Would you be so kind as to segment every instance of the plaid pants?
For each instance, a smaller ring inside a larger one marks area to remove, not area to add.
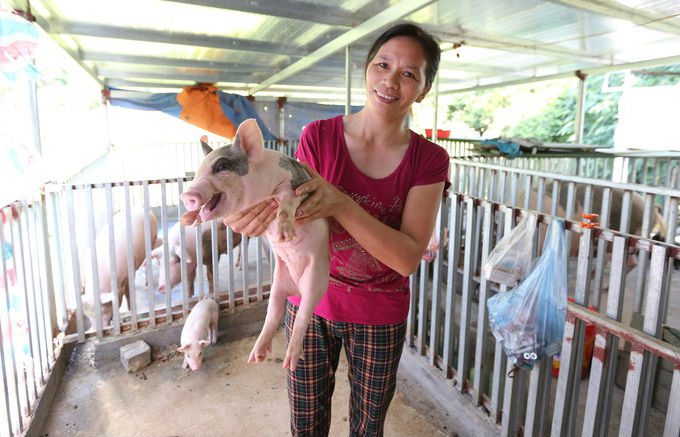
[[[349,413],[350,437],[382,436],[387,411],[396,389],[397,370],[405,339],[406,323],[391,325],[368,325],[329,321],[314,314],[306,334],[303,346],[304,360],[300,360],[295,372],[288,371],[287,385],[291,412],[291,432],[293,436],[328,436],[331,422],[331,399],[335,384],[335,375],[343,342],[349,367],[348,373],[350,388]],[[285,322],[287,342],[290,337],[297,307],[287,302]]]

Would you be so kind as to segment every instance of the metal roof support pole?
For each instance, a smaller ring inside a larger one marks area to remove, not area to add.
[[[280,97],[277,99],[278,109],[278,127],[279,131],[278,135],[281,140],[285,140],[285,104],[288,98],[284,97]]]
[[[578,85],[577,102],[576,102],[574,130],[575,128],[575,138],[574,142],[580,145],[583,141],[583,136],[585,112],[586,84],[587,74],[582,73],[579,69],[574,73],[579,80]]]
[[[33,143],[38,153],[42,156],[42,148],[40,130],[40,124],[38,108],[37,89],[37,81],[26,76],[26,85],[27,95],[29,102],[29,107],[32,127]]]
[[[431,138],[434,143],[437,139],[438,112],[438,108],[439,86],[439,79],[440,75],[438,73],[435,78],[434,87],[434,97],[433,95],[434,103],[434,112],[432,132],[432,136]]]
[[[346,94],[345,111],[345,115],[350,115],[351,113],[351,59],[351,48],[348,44],[345,49],[345,74]]]

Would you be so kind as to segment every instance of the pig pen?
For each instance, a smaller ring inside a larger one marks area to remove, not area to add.
[[[428,404],[413,404],[443,435],[543,435],[552,426],[555,435],[571,435],[593,423],[593,415],[611,414],[607,424],[625,435],[630,429],[663,430],[670,436],[680,426],[675,415],[667,414],[680,400],[680,349],[670,344],[657,325],[676,323],[678,282],[671,263],[680,258],[679,247],[608,229],[585,231],[569,221],[569,231],[577,236],[579,259],[570,270],[571,292],[577,303],[570,306],[561,367],[558,378],[552,378],[547,359],[531,371],[520,371],[517,380],[507,377],[509,366],[500,346],[488,332],[484,300],[501,289],[479,277],[480,261],[514,223],[520,211],[509,206],[515,201],[495,201],[495,196],[477,197],[474,187],[459,186],[444,202],[439,235],[444,235],[443,226],[448,225],[450,243],[430,265],[424,263],[413,279],[407,343],[402,359],[400,382],[404,400],[418,399],[416,388],[422,388]],[[171,355],[178,340],[181,323],[194,302],[209,293],[204,273],[198,275],[195,294],[189,297],[183,282],[164,295],[156,291],[158,264],[151,260],[151,227],[145,223],[144,239],[145,265],[131,271],[131,300],[116,306],[112,326],[96,323],[86,332],[83,323],[83,277],[94,283],[98,255],[95,235],[113,235],[109,219],[115,212],[138,208],[156,216],[160,238],[182,212],[177,198],[189,178],[48,186],[45,195],[2,209],[8,221],[3,226],[12,249],[2,271],[5,284],[10,283],[9,303],[0,303],[0,317],[12,325],[2,324],[3,334],[12,339],[1,347],[7,423],[2,435],[39,435],[46,420],[53,421],[53,409],[81,410],[85,404],[61,398],[59,382],[65,374],[64,384],[106,386],[106,382],[78,383],[79,369],[92,372],[110,368],[112,372],[94,373],[94,378],[111,379],[114,392],[128,387],[112,376],[115,370],[138,385],[129,386],[131,392],[154,392],[142,387],[149,374],[123,375],[117,354],[122,344],[142,337],[155,349],[156,359],[150,368],[169,367],[171,381],[182,359]],[[243,271],[234,268],[234,249],[215,259],[216,291],[210,295],[220,302],[226,328],[208,358],[238,341],[248,343],[261,327],[272,268],[255,239],[250,241]],[[456,180],[472,182],[480,178],[477,187],[523,188],[525,176],[538,179],[539,189],[563,185],[568,191],[578,192],[571,178],[454,161]],[[577,375],[585,342],[581,330],[588,319],[595,327],[607,352],[593,355],[590,378],[581,380]],[[663,194],[668,201],[669,211],[676,211],[680,192],[670,189],[651,189],[628,184],[623,189],[640,192],[647,200]],[[641,264],[630,273],[623,272],[626,245],[636,248]],[[601,243],[611,246],[611,257],[596,258],[592,248]],[[617,417],[638,417],[643,409],[648,423],[620,424]],[[577,311],[591,302],[601,302],[598,314],[585,316]],[[74,334],[63,335],[67,320],[81,321]],[[665,390],[666,407],[658,406],[656,390]],[[67,364],[75,342],[82,343],[73,362]],[[585,280],[587,269],[595,266],[593,285]],[[621,314],[609,313],[610,300]],[[158,414],[179,416],[167,408]],[[464,166],[479,168],[475,177]],[[491,171],[490,185],[480,182]],[[91,356],[95,367],[77,366],[84,361],[89,365]],[[345,408],[334,408],[342,420]],[[621,326],[611,324],[608,319],[623,322]],[[601,397],[610,392],[607,404]]]

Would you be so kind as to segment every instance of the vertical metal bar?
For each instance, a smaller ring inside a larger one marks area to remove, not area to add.
[[[508,360],[503,349],[501,342],[495,341],[493,377],[491,395],[491,403],[490,412],[495,422],[500,422],[503,409],[506,375],[506,364]],[[504,219],[499,225],[497,241],[501,239],[503,234],[506,234],[511,231],[513,221],[512,210],[505,210]],[[505,292],[507,288],[504,284],[501,288],[501,292]]]
[[[544,177],[538,177],[538,183],[537,196],[536,200],[535,211],[542,212],[545,194],[545,183],[546,181]],[[530,193],[528,193],[526,197],[530,197]]]
[[[249,268],[248,264],[249,258],[248,248],[250,239],[243,234],[240,249],[242,254],[241,259],[242,257],[241,267],[242,265],[242,274],[243,292],[244,304],[247,305],[250,303],[248,276]]]
[[[597,242],[597,253],[595,263],[595,274],[593,288],[593,295],[589,305],[595,306],[599,311],[600,305],[604,269],[604,265],[606,254],[606,241],[600,238]],[[600,217],[600,227],[605,229],[609,227],[609,218],[611,206],[611,188],[604,188],[602,193],[601,210],[599,211]]]
[[[120,308],[118,284],[117,271],[116,246],[115,236],[113,207],[112,188],[112,184],[108,183],[105,185],[106,205],[106,213],[108,225],[109,260],[110,278],[110,289],[112,301],[112,315],[113,331],[114,335],[120,335]]]
[[[570,398],[573,392],[571,387],[575,378],[575,366],[573,362],[576,356],[572,344],[575,339],[576,327],[575,328],[576,319],[568,313],[564,331],[563,341],[560,356],[560,370],[558,378],[553,414],[553,420],[551,430],[551,436],[556,437],[569,436],[567,432],[571,401]]]
[[[171,324],[173,320],[172,313],[172,291],[170,286],[169,269],[169,248],[170,244],[168,234],[169,228],[167,206],[166,181],[165,179],[161,179],[160,183],[161,195],[161,225],[163,241],[163,246],[164,254],[163,258],[164,264],[164,280],[166,285],[165,294],[166,316],[166,324]],[[186,258],[181,257],[180,264],[185,264]],[[151,269],[152,267],[151,263],[148,263],[146,268]]]
[[[587,76],[578,71],[576,74],[579,80],[577,86],[577,96],[575,114],[574,130],[575,137],[574,142],[578,144],[583,143],[584,121],[585,119],[586,107],[585,103],[586,99],[586,84]]]
[[[97,338],[103,338],[103,328],[101,306],[101,293],[99,281],[99,274],[97,262],[98,258],[96,246],[96,235],[94,219],[93,198],[91,185],[87,185],[86,190],[86,205],[88,224],[88,237],[89,243],[91,272],[92,288],[86,292],[92,292],[91,296],[94,307],[95,315],[95,323]]]
[[[409,308],[409,312],[407,318],[407,332],[406,343],[410,348],[415,346],[414,338],[415,334],[417,307],[416,309],[417,301],[416,289],[417,277],[417,271],[409,276],[409,291],[410,289],[409,297],[410,303]],[[446,371],[446,365],[445,367],[445,373]]]
[[[70,238],[72,261],[74,293],[76,305],[76,325],[78,336],[78,342],[85,342],[84,330],[82,301],[81,290],[80,268],[78,251],[75,232],[76,226],[75,226],[74,203],[72,186],[69,184],[67,187],[67,205],[68,227],[73,232],[70,232]]]
[[[128,304],[131,315],[131,326],[134,331],[138,328],[138,317],[137,304],[136,287],[134,279],[135,278],[134,257],[132,242],[132,211],[130,197],[130,183],[126,180],[124,183],[125,198],[127,250],[127,258],[128,280],[129,287]]]
[[[466,381],[469,371],[469,355],[468,346],[470,334],[471,306],[472,302],[474,271],[472,270],[474,261],[473,258],[474,249],[471,243],[474,239],[475,207],[472,199],[466,199],[466,227],[465,248],[464,257],[463,284],[461,303],[460,328],[458,356],[456,379],[458,390],[462,393],[466,391]]]
[[[487,361],[487,344],[488,318],[486,307],[488,283],[481,274],[479,288],[476,341],[475,346],[474,376],[473,385],[474,390],[473,397],[474,404],[478,406],[483,404],[483,393],[488,382]],[[485,202],[483,206],[482,250],[482,259],[487,260],[490,250],[492,234],[492,204]]]
[[[646,276],[649,259],[649,254],[645,251],[640,251],[638,255],[638,263],[636,271],[636,279],[635,296],[633,312],[639,314],[642,308],[643,292],[646,280]],[[647,238],[650,234],[651,222],[654,209],[654,195],[648,193],[645,197],[645,201],[642,220],[641,236]]]
[[[543,360],[531,370],[530,376],[526,415],[524,425],[524,436],[542,436],[546,434],[547,422],[547,413],[550,396],[550,390],[552,382],[552,356]]]
[[[567,201],[565,214],[565,218],[569,220],[575,219],[575,183],[573,182],[569,182],[567,192]],[[566,252],[568,255],[571,251],[571,238],[566,238]],[[553,199],[553,208],[555,208],[555,204],[559,205],[559,196]]]
[[[345,48],[345,78],[346,94],[345,111],[345,115],[351,115],[351,77],[352,71],[351,52],[351,48],[348,44]]]
[[[560,188],[560,184],[559,180],[554,180],[552,186],[552,203],[550,213],[552,215],[557,215],[557,209],[559,205]],[[569,252],[567,249],[567,253]]]
[[[611,399],[613,392],[618,350],[618,337],[610,335],[603,331],[598,330],[595,340],[594,352],[592,361],[584,419],[583,436],[605,435],[607,431],[611,413]],[[615,236],[613,242],[609,292],[606,310],[607,316],[615,320],[620,320],[623,307],[624,287],[624,280],[627,252],[627,241],[625,237]]]
[[[521,400],[522,387],[524,386],[525,370],[519,370],[514,373],[514,377],[505,376],[505,387],[503,399],[503,406],[502,427],[501,436],[515,436],[519,435],[521,422],[520,417]],[[507,367],[512,367],[512,361],[508,358],[506,364]]]
[[[34,222],[33,220],[35,238],[36,268],[38,272],[38,305],[40,314],[41,322],[40,326],[43,332],[44,351],[45,351],[43,364],[45,374],[49,374],[54,361],[53,338],[51,315],[46,307],[49,304],[46,302],[47,286],[46,271],[43,270],[46,264],[44,248],[45,247],[43,229],[40,225],[44,216],[43,207],[43,202],[40,201],[33,204],[33,208]]]
[[[532,193],[531,186],[531,177],[530,175],[526,175],[525,179],[524,196],[524,203],[521,207],[525,209],[530,209],[531,193]]]
[[[669,290],[664,286],[667,272],[668,248],[655,244],[652,248],[652,254],[650,266],[650,276],[646,296],[643,328],[644,332],[657,338],[661,337],[663,318],[664,313],[663,306],[665,299],[664,293]],[[659,356],[645,352],[643,362],[643,375],[639,414],[638,435],[645,435],[647,430],[653,394],[657,366]]]
[[[12,371],[13,392],[18,421],[18,429],[23,430],[23,415],[20,402],[17,366],[17,341],[13,340],[11,331],[12,319],[10,312],[11,305],[10,300],[10,285],[5,256],[5,248],[4,227],[3,220],[0,220],[0,257],[2,268],[2,285],[4,285],[4,296],[2,312],[0,312],[0,320],[3,314],[6,318],[6,322],[2,321],[0,331],[3,339],[9,340],[9,346],[6,347],[4,340],[0,346],[0,357],[3,369],[6,369],[7,362],[5,359],[4,351],[7,349],[9,361],[11,365]],[[10,386],[3,371],[3,386],[7,396],[10,391]],[[7,412],[8,416],[11,416],[11,412],[8,407]],[[11,221],[11,211],[8,215]]]
[[[624,191],[622,200],[619,231],[622,233],[629,233],[630,223],[631,199],[631,191]]]
[[[217,220],[212,220],[211,223],[210,236],[211,234],[211,253],[212,255],[211,259],[213,276],[212,281],[213,296],[210,296],[217,302],[219,302],[219,265],[219,261],[220,255],[218,247],[219,237],[220,239]]]
[[[434,80],[433,88],[434,88],[433,98],[434,102],[433,126],[432,135],[432,141],[436,143],[437,141],[438,120],[439,92],[439,79],[441,75],[437,74]]]
[[[673,375],[666,417],[663,437],[676,437],[680,435],[680,414],[672,414],[669,412],[676,412],[680,411],[680,369],[675,368]]]
[[[196,271],[196,279],[198,287],[197,289],[198,295],[202,299],[206,294],[204,288],[203,260],[202,245],[202,235],[204,231],[204,226],[209,226],[202,223],[200,225],[196,226],[189,230],[189,232],[194,232],[195,236],[194,241],[195,245],[196,263],[195,267]],[[205,232],[210,232],[206,228]]]
[[[53,235],[55,247],[55,252],[60,255],[56,257],[56,273],[58,276],[59,289],[56,295],[59,297],[58,308],[62,316],[59,322],[62,327],[68,322],[68,313],[66,299],[66,287],[64,257],[65,250],[62,241],[62,227],[60,214],[62,210],[62,204],[60,198],[63,191],[59,192],[51,192],[52,203],[51,201],[52,208],[50,215],[52,222],[51,226],[54,230]]]
[[[624,437],[630,437],[637,435],[635,430],[638,423],[638,404],[644,367],[644,350],[633,345],[630,355],[622,411],[627,412],[621,416],[619,432],[619,436]]]
[[[47,204],[47,198],[45,194],[41,192],[41,199],[40,206],[42,227],[40,232],[42,243],[42,266],[44,273],[46,291],[45,295],[48,312],[46,314],[49,319],[48,324],[50,329],[50,333],[57,333],[59,329],[57,323],[56,292],[53,280],[52,259],[51,250],[49,240]],[[50,340],[49,354],[50,358],[50,367],[54,359],[51,338]]]
[[[257,291],[256,293],[257,301],[263,301],[263,293],[262,270],[262,256],[263,258],[262,248],[263,240],[262,242],[263,235],[255,238],[256,244],[256,287]]]
[[[182,261],[180,264],[180,272],[182,288],[182,307],[183,317],[186,318],[189,312],[189,297],[190,285],[193,287],[188,281],[187,263],[183,261],[188,257],[186,245],[186,230],[184,226],[181,222],[181,218],[183,213],[183,202],[178,202],[177,211],[179,220],[179,243]],[[178,177],[178,194],[183,193],[183,177]],[[166,262],[166,271],[169,271],[169,264]],[[169,276],[166,276],[166,283],[169,283]],[[169,241],[165,240],[165,246],[169,245]],[[165,253],[167,260],[167,247]]]
[[[419,310],[418,319],[418,336],[416,349],[420,355],[426,355],[427,337],[427,328],[428,312],[429,308],[427,304],[427,286],[429,274],[427,263],[423,260],[421,260],[419,270],[419,301],[418,306]]]
[[[680,199],[677,197],[672,197],[669,204],[670,210],[674,212],[669,215],[669,219],[667,223],[667,228],[666,243],[675,245],[676,230],[678,223],[678,214],[675,212],[678,211],[678,203]],[[667,271],[667,277],[664,285],[663,296],[663,302],[662,311],[664,324],[666,322],[668,314],[668,307],[669,309],[668,301],[670,294],[670,288],[672,281],[672,269],[668,268]]]
[[[229,308],[235,308],[235,290],[233,264],[234,264],[233,253],[233,232],[231,227],[227,227],[227,247],[229,248],[228,253],[228,273],[229,271],[228,281]]]
[[[144,206],[144,231],[145,253],[146,262],[148,266],[151,266],[151,258],[150,254],[152,249],[151,234],[151,230],[149,188],[149,181],[145,180],[142,184],[143,188]],[[151,268],[146,268],[146,280],[148,307],[149,326],[153,327],[156,325],[155,308],[155,298],[153,277]]]
[[[444,341],[442,354],[444,370],[448,378],[448,369],[453,366],[455,313],[455,302],[457,290],[458,276],[457,267],[458,269],[461,235],[461,213],[460,196],[456,194],[451,195],[449,211],[449,220],[450,240],[448,248],[447,282],[445,302]]]
[[[29,296],[31,300],[30,304],[35,328],[35,348],[37,360],[34,364],[34,370],[36,366],[39,371],[36,376],[39,377],[39,385],[44,385],[46,381],[45,376],[45,367],[43,358],[45,354],[43,350],[44,346],[43,337],[43,321],[39,314],[39,303],[37,294],[40,287],[40,280],[35,261],[37,258],[37,251],[34,247],[34,235],[35,229],[32,206],[25,204],[24,213],[21,217],[25,220],[26,237],[25,241],[30,269],[31,287],[31,292]]]
[[[444,232],[446,220],[446,203],[444,200],[440,205],[438,216],[434,231],[437,235],[440,250],[438,250],[434,260],[432,260],[433,265],[432,296],[432,309],[430,329],[430,349],[432,353],[430,357],[430,365],[436,366],[439,348],[441,341],[440,326],[442,322],[440,317],[441,311],[441,280],[442,258],[442,252],[444,248]],[[447,369],[444,369],[445,374]]]

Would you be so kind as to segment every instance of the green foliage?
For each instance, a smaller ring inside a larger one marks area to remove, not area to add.
[[[482,136],[494,121],[494,111],[508,106],[510,102],[509,97],[500,90],[493,90],[491,91],[478,91],[464,97],[460,96],[455,97],[453,101],[448,108],[448,115],[447,120],[452,120],[455,116],[468,125]]]
[[[635,86],[652,86],[675,85],[680,84],[680,64],[654,68],[650,68],[633,72],[637,79]]]
[[[575,136],[574,131],[576,104],[576,87],[566,90],[553,101],[549,102],[540,114],[523,120],[515,126],[505,130],[504,135],[538,139],[545,142],[566,142],[573,141]],[[620,97],[620,92],[602,93],[602,87],[603,75],[589,77],[586,83],[586,112],[584,126],[583,142],[589,144],[612,145],[614,133],[618,119],[618,104]]]

